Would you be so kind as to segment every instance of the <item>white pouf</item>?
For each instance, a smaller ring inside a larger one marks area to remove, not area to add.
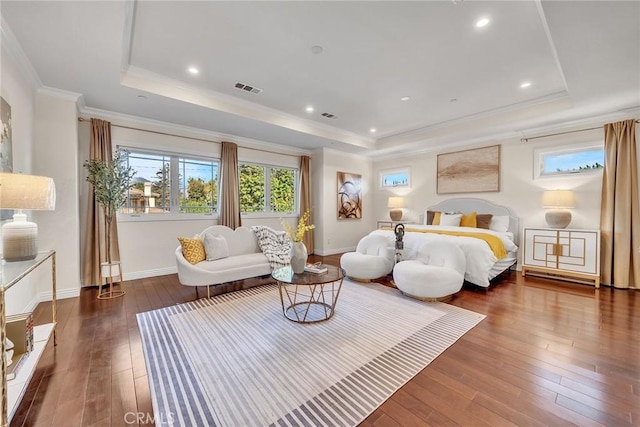
[[[395,254],[393,243],[383,236],[368,235],[361,239],[358,244],[355,252],[351,252],[343,254],[340,260],[340,265],[345,271],[346,276],[357,281],[368,281],[385,276],[391,272],[394,266]]]
[[[425,244],[418,249],[416,260],[402,261],[395,266],[393,273],[395,285],[407,296],[427,301],[440,301],[448,299],[462,288],[466,263],[465,255],[459,247],[452,243],[442,240],[433,240]]]

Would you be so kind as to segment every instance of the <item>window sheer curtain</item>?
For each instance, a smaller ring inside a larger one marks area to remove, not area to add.
[[[600,227],[602,236],[601,255],[601,282],[619,288],[640,288],[640,216],[639,209],[638,162],[636,140],[636,120],[627,120],[605,125],[605,165],[603,176],[601,216]]]
[[[301,156],[300,167],[300,210],[301,216],[308,208],[310,211],[309,224],[313,224],[313,217],[311,197],[311,187],[310,164],[310,156]],[[304,234],[303,241],[304,244],[307,249],[308,254],[314,254],[314,231],[313,229]]]
[[[230,142],[222,142],[220,176],[221,174],[221,198],[220,203],[221,209],[219,217],[219,225],[225,225],[233,229],[241,226],[239,187],[238,159],[237,150],[237,145]]]
[[[100,285],[100,263],[107,260],[106,251],[105,230],[106,226],[102,209],[95,199],[93,186],[87,182],[89,189],[87,196],[87,218],[85,226],[86,232],[83,251],[82,277],[84,286]],[[91,128],[89,158],[94,159],[111,161],[112,157],[111,123],[103,120],[92,118],[90,124]],[[117,227],[117,219],[112,222],[111,231],[111,260],[120,260]]]

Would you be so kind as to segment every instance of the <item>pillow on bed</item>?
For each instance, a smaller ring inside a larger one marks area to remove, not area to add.
[[[488,229],[490,229],[490,226],[493,215],[491,214],[477,214],[476,217],[477,228]]]
[[[477,212],[473,212],[469,214],[462,214],[462,215],[459,226],[464,227],[471,227],[476,228],[477,226]]]
[[[439,225],[446,226],[460,226],[460,222],[462,217],[462,214],[453,214],[445,213],[440,215],[440,218]]]
[[[440,225],[440,221],[442,214],[442,213],[438,211],[434,211],[434,216],[431,224],[428,225]]]
[[[433,225],[434,217],[436,213],[436,211],[427,210],[425,214],[424,220],[424,224],[427,225]]]
[[[509,216],[505,215],[506,216],[494,215],[492,218],[489,229],[498,232],[506,232],[508,231],[509,223]]]

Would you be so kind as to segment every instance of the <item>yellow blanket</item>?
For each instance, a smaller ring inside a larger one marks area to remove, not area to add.
[[[493,235],[482,233],[466,232],[435,230],[419,229],[407,227],[404,232],[411,232],[432,233],[450,235],[464,237],[471,237],[483,240],[487,243],[498,260],[506,257],[507,253],[504,244],[499,237]]]

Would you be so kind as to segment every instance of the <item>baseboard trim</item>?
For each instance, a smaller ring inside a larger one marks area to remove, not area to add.
[[[78,297],[80,293],[80,289],[67,289],[63,290],[56,290],[56,300]],[[38,303],[52,300],[52,291],[47,291],[45,292],[40,292],[37,296]]]
[[[177,267],[168,267],[134,272],[124,273],[122,278],[124,281],[141,279],[172,274],[177,273]]]
[[[353,247],[340,248],[324,250],[315,250],[314,248],[314,253],[320,256],[325,256],[338,254],[342,253],[355,251],[355,246],[351,246]]]

